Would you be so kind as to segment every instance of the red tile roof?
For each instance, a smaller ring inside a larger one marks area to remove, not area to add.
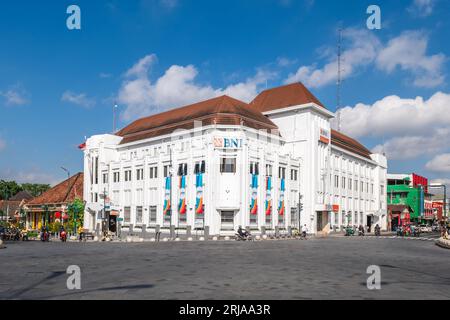
[[[335,130],[331,130],[331,143],[346,150],[357,154],[366,158],[371,159],[370,154],[371,156],[371,152],[365,147],[357,141],[356,140],[345,135]]]
[[[310,103],[314,103],[324,108],[324,105],[301,83],[294,83],[291,84],[266,90],[260,93],[250,104],[253,109],[261,112],[265,112],[288,107]]]
[[[78,173],[47,191],[38,197],[35,198],[27,204],[31,206],[36,205],[52,204],[67,203],[72,202],[76,199],[83,199],[83,173]]]
[[[194,120],[202,121],[203,125],[216,124],[242,125],[257,129],[276,130],[277,126],[270,120],[259,112],[251,108],[246,103],[225,95],[190,105],[140,119],[121,130],[116,134],[123,137],[121,144],[127,143],[140,140],[171,133],[177,129],[190,129],[194,127]]]

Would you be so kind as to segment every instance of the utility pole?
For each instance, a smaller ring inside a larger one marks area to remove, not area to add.
[[[337,131],[341,131],[341,99],[342,74],[341,64],[342,54],[342,29],[343,28],[339,27],[338,32],[337,56],[337,62],[338,66],[337,75],[337,97],[336,95],[337,101],[336,109],[337,111]]]
[[[170,143],[169,148],[170,163],[169,172],[169,178],[170,192],[169,203],[170,225],[169,233],[172,238],[172,220],[173,214],[172,216],[173,208],[172,196],[173,190],[172,192],[173,186],[172,182],[173,172],[172,152],[172,146]]]

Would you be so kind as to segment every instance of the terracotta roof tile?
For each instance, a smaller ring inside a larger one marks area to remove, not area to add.
[[[29,202],[28,205],[40,205],[49,204],[66,203],[71,202],[78,198],[83,200],[83,173],[78,173],[47,191],[38,197]]]
[[[260,93],[250,104],[252,108],[261,112],[265,112],[288,107],[310,103],[315,103],[321,107],[325,108],[323,104],[301,83],[295,83],[266,90]]]
[[[20,201],[24,200],[28,201],[32,199],[33,199],[33,197],[29,192],[25,191],[21,191],[15,195],[8,200],[15,201]]]
[[[276,130],[277,126],[270,120],[259,112],[250,108],[248,104],[228,96],[223,96],[211,99],[190,105],[154,115],[137,120],[118,132],[117,135],[124,137],[120,144],[123,144],[165,134],[169,134],[177,129],[189,129],[193,128],[195,120],[203,122],[203,125],[214,124],[229,124],[238,125],[242,123],[243,125],[257,129]]]
[[[371,159],[370,154],[371,156],[371,152],[365,147],[360,143],[354,139],[347,136],[335,130],[331,130],[331,143],[346,150],[357,154],[366,158]]]

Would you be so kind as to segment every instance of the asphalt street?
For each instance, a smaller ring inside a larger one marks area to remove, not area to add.
[[[0,299],[278,299],[450,299],[450,251],[437,247],[431,239],[412,239],[363,237],[309,239],[307,240],[244,242],[227,241],[219,242],[106,243],[52,243],[30,242],[7,243],[7,248],[0,250]],[[367,267],[375,264],[381,268],[381,290],[368,290],[367,285]],[[66,284],[69,275],[65,272],[70,265],[78,265],[81,270],[81,290],[68,290]]]

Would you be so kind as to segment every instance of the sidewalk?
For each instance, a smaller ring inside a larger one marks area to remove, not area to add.
[[[340,232],[334,233],[336,232],[333,232],[329,234],[328,237],[345,237],[345,232]],[[396,232],[388,231],[382,231],[380,235],[381,236],[395,236],[396,234]],[[365,233],[365,236],[375,236],[375,233],[373,232],[369,233]],[[356,230],[356,235],[357,237],[358,233]]]

